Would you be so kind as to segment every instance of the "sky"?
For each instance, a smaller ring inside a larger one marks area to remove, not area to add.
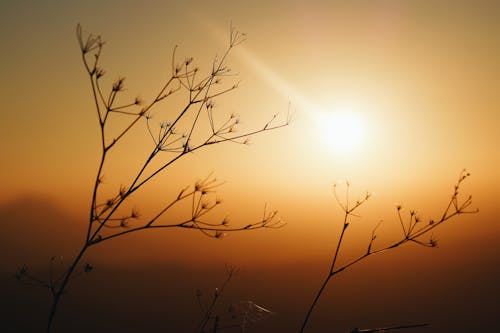
[[[88,260],[104,268],[86,282],[82,279],[61,320],[61,332],[74,322],[77,310],[89,312],[103,332],[120,322],[132,332],[143,323],[145,312],[131,310],[131,320],[108,320],[93,309],[89,291],[107,292],[103,309],[128,297],[117,292],[130,280],[130,295],[143,300],[140,309],[159,302],[153,289],[172,294],[167,317],[177,331],[185,331],[191,307],[189,292],[197,282],[211,288],[222,279],[225,261],[242,268],[230,297],[255,299],[279,313],[260,326],[259,331],[297,332],[298,321],[325,273],[343,217],[333,195],[332,184],[349,180],[353,197],[368,190],[374,194],[353,221],[344,249],[345,260],[365,249],[373,228],[382,220],[380,242],[389,241],[398,231],[395,203],[416,211],[425,219],[436,218],[445,208],[462,168],[472,173],[461,191],[472,196],[477,214],[460,216],[434,232],[440,248],[430,249],[413,246],[376,258],[343,276],[320,304],[310,332],[327,326],[339,329],[431,320],[436,326],[420,332],[467,332],[477,325],[499,325],[491,310],[498,307],[499,228],[497,191],[500,186],[500,102],[497,83],[500,72],[500,2],[483,0],[475,1],[152,1],[1,1],[0,2],[0,40],[3,46],[0,56],[0,96],[3,102],[0,117],[1,178],[0,205],[4,230],[1,236],[2,286],[13,300],[10,318],[21,318],[19,307],[26,307],[34,327],[44,320],[44,310],[37,308],[44,296],[11,285],[8,275],[25,262],[43,274],[50,256],[71,258],[81,244],[100,154],[99,127],[75,32],[80,23],[85,33],[100,34],[105,42],[101,59],[106,90],[118,77],[126,77],[124,97],[150,100],[170,74],[174,46],[178,62],[192,56],[203,74],[226,49],[231,25],[247,34],[247,40],[230,52],[227,64],[236,75],[224,78],[224,85],[239,84],[237,89],[214,99],[218,119],[239,114],[238,133],[259,129],[276,114],[276,123],[285,121],[289,111],[293,118],[289,126],[251,136],[251,145],[223,143],[187,155],[134,195],[133,204],[144,217],[154,213],[183,187],[212,174],[224,184],[216,190],[223,202],[210,218],[228,217],[236,226],[258,221],[265,206],[278,211],[286,226],[277,230],[261,230],[232,234],[219,241],[188,230],[168,230],[127,236],[89,252]],[[117,148],[106,167],[103,198],[131,179],[153,146],[144,121]],[[150,123],[158,129],[162,111],[178,109],[183,99],[174,97],[170,103],[159,107]],[[169,331],[157,319],[149,323],[149,331]],[[117,271],[130,277],[119,283],[108,282]],[[146,271],[151,282],[146,289],[140,273]],[[408,304],[408,313],[393,304]],[[386,314],[372,309],[383,304]],[[182,281],[175,292],[168,287]],[[162,285],[158,277],[163,277],[170,282]],[[411,288],[400,283],[406,278]],[[459,314],[463,323],[453,321]]]

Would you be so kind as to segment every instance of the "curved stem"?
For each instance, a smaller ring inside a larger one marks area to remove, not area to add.
[[[303,333],[307,324],[309,320],[309,318],[319,299],[328,283],[332,275],[330,274],[329,273],[327,277],[318,291],[310,307],[309,308],[302,325],[299,333]]]
[[[86,242],[76,257],[66,273],[64,278],[54,294],[54,296],[49,315],[46,331],[48,333],[50,333],[51,329],[52,329],[55,316],[61,297],[64,293],[66,289],[67,285],[70,280],[71,276],[75,270],[78,264],[82,258],[88,247]]]
[[[315,297],[309,308],[299,333],[303,333],[308,322],[311,314],[323,292],[329,281],[331,277],[335,274],[334,269],[338,256],[340,249],[342,243],[343,237],[348,226],[348,220],[349,212],[348,206],[346,206],[343,225],[341,234],[340,234],[331,265],[327,276]]]

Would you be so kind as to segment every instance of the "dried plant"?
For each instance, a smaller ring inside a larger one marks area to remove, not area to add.
[[[241,321],[239,327],[241,332],[244,333],[250,327],[254,324],[271,316],[275,314],[274,312],[255,303],[251,301],[243,301],[245,302],[240,302],[238,308],[235,310],[241,315]]]
[[[210,175],[172,194],[173,198],[164,204],[151,216],[142,216],[136,208],[129,208],[133,194],[144,190],[144,185],[153,181],[163,172],[176,162],[196,151],[225,142],[248,144],[250,136],[286,126],[290,123],[290,113],[281,123],[276,123],[277,114],[257,129],[241,133],[236,130],[240,124],[240,117],[233,113],[220,122],[214,100],[238,88],[238,83],[226,84],[225,80],[232,80],[233,74],[227,66],[227,59],[232,49],[245,41],[246,36],[231,27],[228,46],[222,55],[212,62],[210,71],[203,76],[191,57],[179,62],[176,56],[177,46],[173,51],[169,77],[159,89],[151,100],[145,101],[137,96],[125,102],[125,78],[119,77],[107,90],[103,88],[103,78],[107,72],[99,65],[104,44],[100,36],[84,33],[79,24],[76,30],[83,63],[88,76],[100,134],[100,155],[90,205],[87,230],[81,247],[72,261],[56,275],[55,270],[56,257],[50,259],[48,280],[38,278],[24,265],[16,274],[16,278],[23,283],[48,289],[52,297],[46,332],[52,330],[57,309],[70,281],[92,271],[95,266],[84,261],[87,251],[99,243],[128,234],[145,230],[173,228],[196,230],[209,237],[220,239],[230,232],[267,228],[279,228],[284,225],[277,215],[277,211],[269,211],[265,205],[262,220],[240,226],[232,226],[227,218],[215,220],[208,215],[223,202],[215,192],[222,183]],[[430,233],[439,225],[459,215],[478,212],[469,208],[472,202],[470,195],[464,199],[460,196],[460,187],[469,174],[464,170],[456,183],[451,199],[440,218],[424,222],[413,210],[404,219],[401,206],[396,207],[402,237],[390,244],[375,248],[378,225],[372,230],[365,253],[345,264],[337,265],[345,234],[350,224],[350,219],[371,196],[368,192],[359,200],[351,203],[349,190],[350,184],[346,182],[345,199],[340,199],[335,184],[334,189],[335,197],[344,214],[342,228],[333,253],[329,269],[305,316],[300,332],[304,332],[310,317],[325,289],[333,277],[374,254],[378,254],[408,243],[413,243],[427,247],[437,247],[437,242]],[[109,189],[105,185],[105,171],[110,162],[110,153],[142,123],[151,141],[150,152],[129,181],[118,187],[109,197]],[[230,317],[239,321],[236,325],[220,326],[220,316],[214,314],[221,295],[235,273],[235,267],[226,266],[226,280],[206,305],[201,300],[202,293],[196,294],[203,314],[196,331],[205,333],[210,323],[212,332],[237,326],[243,333],[249,325],[274,313],[250,301],[242,302],[237,306],[229,309]],[[184,219],[174,220],[166,217],[167,213],[182,205],[190,207],[188,216]],[[157,110],[168,100],[179,95],[185,99],[184,104],[174,110]],[[375,332],[417,327],[427,324],[416,324],[372,329],[355,329],[351,332]],[[153,117],[164,117],[157,126],[152,122]],[[429,240],[423,240],[424,236],[430,236]]]
[[[402,235],[400,239],[377,249],[373,247],[377,236],[376,232],[381,223],[379,223],[372,231],[366,250],[363,254],[347,263],[341,265],[337,265],[337,261],[343,242],[345,234],[350,224],[350,218],[356,216],[355,213],[366,201],[370,199],[371,194],[367,193],[353,203],[350,201],[349,182],[346,182],[345,199],[341,200],[337,191],[337,184],[334,184],[333,190],[337,202],[344,214],[342,228],[332,258],[331,264],[327,274],[308,310],[300,330],[301,333],[304,332],[312,313],[329,282],[338,274],[350,267],[373,255],[382,253],[408,243],[412,243],[427,247],[437,247],[437,242],[431,233],[435,228],[449,220],[459,215],[464,214],[477,213],[477,209],[471,210],[472,198],[470,195],[464,198],[460,194],[460,188],[462,184],[470,175],[465,169],[460,174],[449,202],[440,218],[423,221],[414,210],[410,211],[405,219],[402,214],[402,206],[396,205],[397,214]],[[411,325],[406,325],[409,327],[398,327],[398,329],[416,327]],[[421,240],[425,236],[429,236],[429,240]]]
[[[233,113],[222,121],[216,112],[215,99],[236,89],[237,83],[225,84],[226,80],[233,80],[233,74],[226,63],[232,49],[245,41],[246,36],[231,27],[228,46],[222,56],[212,62],[210,71],[203,76],[191,57],[179,62],[176,56],[177,46],[173,50],[170,76],[150,101],[144,101],[138,96],[122,103],[128,98],[125,92],[125,78],[120,77],[106,90],[103,86],[102,79],[106,72],[99,64],[104,43],[100,36],[84,33],[79,24],[76,31],[84,67],[88,76],[100,132],[100,155],[97,174],[93,186],[89,212],[88,227],[82,246],[69,266],[57,277],[53,275],[54,258],[51,259],[49,281],[44,281],[31,274],[25,266],[15,275],[20,282],[49,289],[52,296],[52,304],[48,318],[47,332],[51,331],[60,300],[71,280],[94,269],[91,264],[82,262],[88,249],[107,240],[138,231],[165,228],[195,229],[212,238],[222,238],[226,233],[264,228],[278,228],[283,225],[276,212],[265,209],[262,220],[242,226],[231,226],[227,218],[214,221],[207,219],[207,215],[222,202],[214,193],[221,183],[211,176],[181,190],[151,217],[141,217],[137,210],[126,208],[133,194],[142,190],[145,184],[155,180],[156,176],[179,160],[198,150],[225,142],[247,144],[251,135],[273,130],[288,125],[290,119],[289,114],[282,123],[276,123],[276,115],[258,129],[244,133],[236,132],[241,119]],[[131,180],[118,188],[113,196],[105,197],[109,191],[104,185],[104,174],[110,158],[110,153],[142,122],[152,140],[151,151]],[[183,202],[191,205],[191,215],[184,220],[174,221],[165,218],[166,213]],[[184,104],[173,110],[158,110],[158,106],[179,93],[185,100]],[[162,116],[171,120],[161,122],[156,129],[151,120],[155,111],[155,116]]]
[[[210,332],[214,333],[222,330],[237,329],[243,333],[251,326],[255,323],[267,318],[275,313],[251,301],[241,301],[237,304],[231,304],[226,311],[216,313],[216,308],[227,286],[237,272],[237,270],[234,266],[226,265],[226,277],[221,286],[215,289],[210,301],[203,300],[204,293],[198,289],[196,293],[197,300],[202,316],[197,328],[196,332],[201,333],[207,333],[207,327],[211,329]]]
[[[209,302],[204,302],[203,297],[203,292],[199,288],[196,292],[197,300],[202,316],[197,328],[197,332],[202,333],[207,333],[206,328],[210,321],[213,321],[212,327],[212,331],[217,331],[219,324],[220,317],[214,314],[215,309],[225,289],[233,277],[237,272],[236,267],[228,265],[226,265],[226,277],[221,286],[215,289],[212,297]]]
[[[247,301],[241,301],[236,304],[231,304],[228,309],[227,312],[220,315],[215,318],[217,323],[214,327],[218,330],[237,329],[239,332],[244,333],[250,330],[254,324],[275,315],[273,311],[255,303],[255,302],[249,300]],[[222,319],[224,321],[221,325]],[[216,333],[216,330],[212,331]]]

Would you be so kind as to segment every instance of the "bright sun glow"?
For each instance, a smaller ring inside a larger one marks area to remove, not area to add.
[[[319,136],[320,144],[326,148],[335,150],[336,152],[349,153],[353,153],[359,150],[362,146],[365,134],[365,128],[363,119],[359,113],[348,108],[341,108],[343,109],[321,110],[317,111],[316,117],[316,129]]]

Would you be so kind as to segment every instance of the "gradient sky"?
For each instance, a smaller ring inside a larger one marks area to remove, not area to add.
[[[471,193],[480,213],[460,218],[436,234],[443,243],[440,258],[447,262],[460,250],[465,264],[478,260],[498,267],[500,250],[496,242],[500,233],[497,192],[500,187],[500,100],[498,92],[500,72],[500,1],[441,0],[368,1],[1,1],[0,5],[0,73],[0,93],[2,104],[0,115],[0,146],[2,153],[0,203],[6,208],[39,200],[71,217],[75,227],[52,218],[45,222],[50,231],[39,240],[45,251],[29,247],[3,259],[10,270],[17,260],[25,262],[59,248],[71,255],[71,244],[50,242],[64,233],[77,240],[84,221],[99,152],[98,127],[75,35],[76,23],[80,23],[86,31],[101,35],[106,42],[102,60],[109,81],[125,75],[128,94],[149,99],[169,74],[172,48],[179,44],[179,59],[192,55],[201,70],[209,69],[214,56],[223,52],[231,23],[249,37],[231,56],[229,63],[241,82],[239,89],[217,100],[217,110],[223,114],[240,113],[243,130],[261,127],[275,112],[284,117],[291,102],[295,120],[288,127],[253,137],[251,146],[226,144],[196,153],[176,165],[136,199],[139,209],[147,213],[182,187],[212,172],[226,184],[219,189],[224,202],[218,216],[228,214],[235,223],[247,224],[260,217],[265,202],[278,210],[288,226],[281,230],[230,237],[217,245],[200,235],[154,235],[134,238],[138,251],[127,250],[126,261],[121,256],[125,242],[110,245],[99,260],[123,263],[160,260],[200,263],[199,248],[206,248],[206,259],[250,266],[249,272],[264,264],[320,261],[327,257],[338,229],[339,212],[332,197],[331,186],[337,179],[350,179],[354,192],[373,191],[375,196],[362,213],[364,225],[354,230],[348,249],[365,246],[370,230],[380,219],[387,221],[387,232],[391,234],[395,202],[417,209],[425,218],[438,214],[446,203],[459,172],[466,167],[472,174],[463,191]],[[118,151],[109,187],[125,182],[136,167],[128,162],[131,156],[141,155],[151,142],[139,136]],[[340,112],[352,114],[360,123],[343,137],[330,138],[325,132],[330,127],[325,119]],[[13,226],[1,237],[22,248],[22,237]],[[26,218],[27,229],[43,233],[44,228]],[[174,250],[164,251],[165,237]],[[350,140],[360,141],[345,149]],[[385,259],[387,269],[395,263]],[[433,270],[444,262],[434,261]]]

